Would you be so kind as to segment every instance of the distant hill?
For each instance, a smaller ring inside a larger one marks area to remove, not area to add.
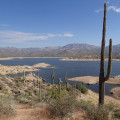
[[[100,49],[100,47],[92,45],[86,44],[69,44],[67,45],[62,47],[63,50],[69,50],[78,51],[82,51],[95,50]]]
[[[101,47],[87,44],[79,44],[75,43],[77,44],[70,44],[63,46],[50,47],[40,48],[22,48],[8,47],[0,48],[0,57],[75,57],[86,56],[88,55],[92,57],[93,55],[95,56],[99,56],[100,54],[100,48]],[[114,45],[113,48],[113,55],[115,58],[115,56],[119,57],[120,55],[120,44],[116,45]],[[108,50],[109,48],[107,45],[106,50],[106,54],[108,54]]]

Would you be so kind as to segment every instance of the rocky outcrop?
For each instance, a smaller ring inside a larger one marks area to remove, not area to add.
[[[113,94],[111,95],[118,99],[120,100],[120,87],[116,87],[112,89],[111,89],[110,93]]]

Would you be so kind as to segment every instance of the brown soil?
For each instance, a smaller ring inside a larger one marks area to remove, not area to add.
[[[21,104],[17,105],[17,106],[15,115],[11,116],[2,116],[1,115],[0,120],[61,120],[60,118],[56,118],[50,114],[50,111],[47,106],[43,104],[43,105],[38,106],[40,107],[31,107],[30,105],[26,104],[26,105],[24,104]],[[70,120],[85,120],[84,115],[85,115],[83,111],[76,111],[73,116],[73,119]],[[63,120],[67,120],[69,119],[65,119]]]

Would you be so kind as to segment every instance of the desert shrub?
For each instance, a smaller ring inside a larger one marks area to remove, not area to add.
[[[23,94],[16,96],[15,99],[16,100],[21,103],[25,103],[23,104],[28,103],[29,103],[29,101],[26,95],[24,94]]]
[[[81,108],[79,109],[83,110],[87,111],[92,109],[96,106],[90,101],[80,100],[81,101],[77,101],[75,104],[75,107],[77,108]]]
[[[0,89],[1,91],[4,87],[4,86],[1,82],[0,84]]]
[[[13,97],[9,95],[5,94],[7,95],[0,94],[0,115],[5,114],[9,115],[13,113],[15,109],[15,105],[13,101]]]
[[[37,97],[39,95],[39,91],[36,89],[34,89],[33,92]]]
[[[115,118],[120,119],[120,109],[116,109],[115,111],[114,109],[113,118]]]
[[[112,102],[108,104],[106,104],[103,106],[107,108],[107,110],[112,111],[116,110],[118,107],[117,105]]]
[[[73,112],[76,100],[75,99],[72,95],[70,95],[65,91],[61,91],[61,94],[59,94],[55,97],[57,98],[55,99],[51,102],[50,102],[49,106],[50,104],[51,112],[52,114],[61,118],[65,117],[67,115],[72,112]]]
[[[2,89],[1,93],[4,94],[8,94],[8,90],[6,89]]]
[[[86,114],[85,115],[86,119],[93,120],[109,120],[110,119],[111,120],[112,118],[113,117],[109,114],[112,114],[112,110],[113,112],[116,108],[116,105],[112,103],[102,106],[99,106],[94,104],[90,101],[80,100],[81,101],[77,101],[75,104],[75,107],[78,109],[80,109],[84,111],[85,111]]]
[[[109,120],[109,117],[108,116],[110,111],[105,107],[103,106],[95,106],[94,108],[87,110],[87,115],[90,120]]]
[[[13,87],[14,84],[11,82],[7,85],[11,86],[9,87]]]
[[[23,83],[19,81],[20,82],[16,83],[17,88],[18,87],[22,87],[23,85]]]
[[[76,90],[77,88],[80,92],[81,90],[81,93],[86,94],[88,93],[88,88],[87,88],[83,85],[82,84],[78,84],[77,86],[76,84]]]

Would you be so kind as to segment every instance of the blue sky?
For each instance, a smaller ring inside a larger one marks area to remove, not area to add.
[[[103,11],[104,3],[106,2],[108,3],[107,24],[107,30],[106,43],[108,46],[108,42],[111,37],[113,40],[113,44],[120,44],[120,0],[0,0],[0,47],[38,47],[57,46],[61,46],[72,43],[85,43],[99,46],[101,45],[102,33],[103,15]]]

